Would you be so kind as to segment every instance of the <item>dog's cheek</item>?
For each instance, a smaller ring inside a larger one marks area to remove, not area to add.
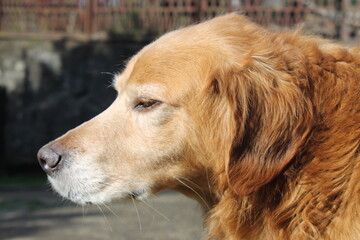
[[[186,115],[181,110],[165,109],[157,113],[155,113],[145,119],[136,137],[131,141],[135,147],[134,152],[143,157],[152,161],[160,160],[166,158],[170,158],[182,151],[187,135],[186,127]]]

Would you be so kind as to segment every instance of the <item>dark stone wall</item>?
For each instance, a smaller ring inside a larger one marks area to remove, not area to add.
[[[122,70],[124,62],[144,46],[146,42],[119,41],[95,42],[81,42],[65,39],[57,41],[43,41],[35,40],[29,41],[9,39],[0,39],[0,173],[9,174],[13,172],[28,172],[38,168],[36,157],[37,150],[44,144],[103,111],[116,98],[116,91],[109,87],[113,77],[111,74]]]

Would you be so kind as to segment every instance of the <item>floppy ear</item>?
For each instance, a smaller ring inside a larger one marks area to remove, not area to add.
[[[227,156],[226,171],[230,187],[236,194],[247,195],[255,191],[275,178],[291,161],[300,151],[312,127],[312,106],[306,95],[307,81],[305,75],[299,70],[288,70],[292,67],[284,65],[284,60],[276,61],[271,58],[262,56],[249,54],[243,64],[232,66],[230,70],[223,70],[217,77],[221,94],[228,98],[228,106],[231,110],[233,117],[232,122],[236,131],[232,137],[230,151]],[[300,69],[301,65],[296,67],[292,69]]]

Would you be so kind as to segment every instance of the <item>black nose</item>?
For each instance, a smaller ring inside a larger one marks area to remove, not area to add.
[[[39,151],[37,155],[40,165],[44,171],[48,174],[50,174],[54,172],[55,171],[59,170],[60,166],[60,163],[62,159],[62,156],[53,149],[49,147],[45,146],[39,150]]]

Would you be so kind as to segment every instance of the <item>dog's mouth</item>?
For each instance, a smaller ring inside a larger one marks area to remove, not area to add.
[[[105,177],[96,179],[96,181],[93,177],[91,182],[89,178],[83,179],[67,175],[65,176],[59,176],[53,177],[49,176],[48,179],[51,184],[53,189],[62,197],[80,205],[92,205],[108,203],[115,200],[128,199],[144,200],[150,195],[151,189],[147,182],[132,182],[130,185],[129,181],[110,181],[110,179]]]
[[[145,197],[142,197],[146,195],[146,191],[144,190],[135,190],[137,191],[133,191],[127,195],[128,196],[124,198],[126,199],[126,198],[130,199],[135,200],[141,199],[140,200],[144,198]],[[91,206],[96,204],[91,201],[77,202],[72,200],[74,202],[79,203],[83,205],[86,205]],[[69,195],[69,199],[71,200],[71,197]]]
[[[145,190],[135,190],[137,191],[133,191],[126,196],[125,199],[140,200],[141,200],[146,197],[143,196],[147,195]],[[78,202],[71,199],[71,196],[67,197],[72,201],[79,204],[84,205],[92,206],[98,204],[91,201],[82,201]]]
[[[82,194],[78,192],[75,192],[70,190],[66,197],[68,199],[73,202],[77,204],[84,205],[92,205],[101,204],[106,202],[108,201],[100,201],[99,203],[99,199],[98,195],[102,195],[102,191],[91,193],[93,194],[88,194],[88,196],[82,196]],[[124,196],[119,196],[111,200],[120,199],[142,200],[148,197],[148,195],[149,195],[145,189],[141,189],[139,190],[135,190]]]
[[[141,190],[137,190],[130,192],[130,193],[128,197],[129,197],[133,199],[141,199],[146,195],[146,191],[143,189],[139,189]]]
[[[95,182],[80,181],[77,179],[72,179],[69,177],[65,178],[53,177],[47,177],[50,183],[55,192],[65,199],[72,201],[72,202],[80,205],[95,204],[106,202],[106,200],[103,193],[107,191],[103,184]]]

